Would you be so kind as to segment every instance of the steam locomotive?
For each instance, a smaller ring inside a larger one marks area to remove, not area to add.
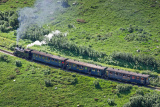
[[[102,77],[102,78],[115,79],[121,81],[122,81],[139,84],[145,85],[149,85],[149,75],[141,74],[128,71],[121,70],[107,67],[104,67],[88,63],[81,62],[66,58],[45,53],[40,51],[29,49],[25,49],[21,47],[17,46],[18,47],[15,47],[14,55],[20,57],[30,60],[38,62],[40,62],[52,65],[52,66],[56,66],[65,69],[70,70],[87,74]]]

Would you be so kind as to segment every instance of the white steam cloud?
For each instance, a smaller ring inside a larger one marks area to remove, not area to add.
[[[19,11],[19,17],[18,19],[20,24],[18,29],[17,30],[17,43],[18,41],[22,35],[26,32],[27,28],[32,25],[37,25],[41,27],[42,26],[45,24],[50,22],[51,21],[52,21],[55,11],[56,7],[55,2],[55,0],[37,0],[34,5],[33,7],[28,7],[24,8]]]
[[[42,46],[40,45],[47,44],[46,41],[47,40],[51,41],[49,40],[51,40],[53,36],[58,36],[62,34],[59,30],[55,30],[57,31],[52,31],[52,33],[50,33],[47,35],[45,35],[45,39],[42,41],[41,42],[39,41],[38,40],[28,45],[27,44],[27,48],[31,47],[35,45]],[[67,36],[68,33],[64,33],[63,36]]]

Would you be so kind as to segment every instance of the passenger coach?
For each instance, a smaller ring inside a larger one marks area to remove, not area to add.
[[[141,84],[145,84],[148,85],[149,83],[149,75],[141,74],[136,73],[122,70],[112,68],[108,68],[107,70],[108,74],[108,78],[120,80],[130,82]]]
[[[79,72],[90,74],[90,75],[101,76],[105,75],[107,67],[98,66],[93,64],[86,63],[73,60],[69,59],[67,60],[66,61],[66,69],[73,70]]]
[[[31,52],[33,56],[32,55],[32,60],[41,62],[52,65],[62,67],[64,67],[64,63],[66,59],[67,61],[67,58],[65,58],[53,55],[42,52],[37,51],[33,51]]]

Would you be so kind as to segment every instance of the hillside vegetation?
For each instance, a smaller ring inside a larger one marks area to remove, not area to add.
[[[77,0],[76,2],[73,0],[69,0],[66,7],[56,1],[55,0],[56,8],[55,13],[52,18],[53,20],[45,24],[48,25],[43,27],[46,29],[55,30],[59,30],[63,32],[68,32],[67,38],[57,41],[60,44],[50,43],[50,50],[52,51],[56,50],[60,51],[66,55],[78,58],[87,59],[111,65],[125,67],[133,69],[146,70],[150,70],[158,72],[160,71],[160,43],[159,30],[160,24],[159,19],[160,5],[159,1],[149,0],[106,0]],[[29,2],[21,1],[16,2],[8,0],[10,1],[1,4],[1,11],[9,11],[11,7],[6,7],[15,4],[19,4],[16,6],[22,7],[29,6],[33,6],[33,1],[27,1]],[[31,34],[35,34],[35,37],[28,37],[28,33],[25,38],[33,40],[37,39],[42,40],[42,35],[41,31],[32,30],[34,31],[27,31]],[[9,32],[11,37],[5,36],[8,38],[16,40],[13,36],[17,33]],[[29,43],[27,42],[22,45],[26,45]],[[6,33],[1,33],[2,36]],[[68,1],[62,0],[66,3]]]
[[[62,107],[66,106],[75,107],[75,106],[82,107],[106,107],[113,106],[122,107],[125,103],[125,106],[134,107],[132,106],[138,103],[141,104],[159,105],[158,99],[159,93],[149,89],[143,88],[139,88],[135,86],[113,82],[108,80],[99,79],[91,77],[80,75],[76,73],[63,71],[61,69],[57,69],[27,61],[22,59],[5,55],[0,53],[0,106],[4,107],[8,106],[12,107],[19,106],[26,106],[37,107],[41,106],[50,107]],[[155,100],[151,102],[147,102],[150,100],[144,100],[147,99],[149,94],[151,94],[154,92],[154,95],[150,96],[151,99],[154,98]],[[140,100],[142,101],[137,100],[142,98],[143,94],[146,97]],[[129,100],[130,97],[130,102]]]

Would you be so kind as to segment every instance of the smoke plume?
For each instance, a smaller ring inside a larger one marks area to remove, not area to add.
[[[19,17],[18,19],[20,24],[18,29],[17,30],[17,44],[18,42],[18,41],[21,37],[26,32],[28,27],[33,25],[37,25],[41,27],[42,26],[45,24],[50,22],[53,18],[55,11],[56,6],[55,4],[55,0],[37,0],[34,5],[33,7],[26,7],[20,10],[19,13]]]

